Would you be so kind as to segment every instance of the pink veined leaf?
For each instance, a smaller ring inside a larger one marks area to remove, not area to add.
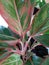
[[[16,3],[15,0],[13,1],[14,2],[14,7],[18,20],[16,20],[10,17],[10,15],[7,13],[7,11],[5,11],[5,9],[2,3],[0,3],[0,6],[1,8],[0,8],[1,11],[0,12],[2,16],[6,21],[8,23],[9,27],[12,31],[15,32],[16,34],[19,34],[20,36],[24,37],[27,31],[30,30],[32,24],[31,17],[33,11],[33,8],[30,2],[30,0],[29,1],[28,0],[27,1],[25,0],[25,3],[27,3],[27,5],[25,4],[23,5],[23,7],[19,10],[20,11],[20,17],[19,17],[19,12],[18,12],[18,9],[16,5]],[[23,16],[24,13],[27,13],[27,15],[24,21],[22,21],[24,24],[23,24],[23,27],[21,26],[20,18]],[[12,20],[12,23],[11,23]],[[7,0],[8,1],[8,0]],[[27,6],[28,5],[28,6]],[[28,20],[29,19],[29,20]]]
[[[19,20],[15,20],[12,18],[10,16],[5,10],[5,9],[2,3],[0,1],[0,13],[5,20],[8,24],[10,29],[15,33],[20,35],[21,37],[22,31],[22,27],[21,29],[20,21]]]
[[[32,17],[30,15],[32,11],[32,7],[31,5],[28,9],[28,14],[26,18],[24,26],[25,26],[25,25],[27,21],[29,16]],[[23,32],[25,33],[30,30],[31,26],[31,19],[27,29],[25,29],[27,30]]]
[[[26,11],[27,14],[25,20],[22,22],[24,22],[23,27],[23,32],[24,30],[23,35],[24,37],[28,30],[29,32],[30,29],[32,24],[32,20],[31,19],[34,8],[33,10],[34,7],[31,5],[30,0],[25,0],[25,4],[27,2],[28,7],[25,5],[23,6],[20,12],[21,17]],[[28,20],[29,19],[31,20]],[[27,27],[26,28],[26,26],[27,26]]]

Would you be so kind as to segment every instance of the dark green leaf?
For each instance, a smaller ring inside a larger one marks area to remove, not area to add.
[[[32,65],[30,61],[28,59],[27,62],[26,61],[25,65]]]
[[[8,28],[3,27],[5,26],[0,26],[0,34],[4,34],[9,36],[13,36],[13,32]]]
[[[45,32],[45,34],[49,34],[49,30]]]
[[[4,42],[0,42],[0,48],[6,48],[10,46],[8,44]]]
[[[17,38],[14,37],[2,34],[0,34],[0,40],[15,40]]]
[[[45,0],[42,0],[42,2],[39,2],[39,6],[41,7],[46,4]]]
[[[8,51],[6,50],[2,49],[4,50],[0,50],[0,55]]]

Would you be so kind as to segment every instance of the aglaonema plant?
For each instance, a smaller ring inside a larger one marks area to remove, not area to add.
[[[1,15],[7,23],[8,25],[8,29],[4,28],[6,29],[3,28],[3,30],[0,30],[0,65],[41,65],[39,64],[43,65],[45,64],[48,65],[49,64],[49,61],[48,64],[47,63],[47,61],[49,58],[46,57],[46,60],[44,61],[44,59],[45,59],[44,55],[42,55],[43,54],[45,54],[47,56],[48,54],[47,49],[46,49],[49,45],[49,3],[47,3],[46,5],[45,0],[42,1],[44,2],[40,2],[40,0],[0,0],[0,13]],[[39,5],[38,9],[35,7],[38,5],[39,3]],[[43,61],[45,62],[44,63],[40,63],[42,62],[43,62]],[[38,48],[40,49],[36,49],[36,47]],[[35,53],[36,55],[33,54]],[[38,52],[39,50],[40,52]],[[41,55],[40,54],[41,52]]]

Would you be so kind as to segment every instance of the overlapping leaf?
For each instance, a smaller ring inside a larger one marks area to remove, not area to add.
[[[48,30],[49,30],[49,3],[45,5],[40,9],[39,13],[36,14],[33,22],[34,22],[32,26],[31,32],[34,34],[39,33],[37,32],[42,33]]]
[[[17,19],[18,17],[17,8],[15,12],[15,9],[16,8],[15,5],[14,0],[3,0],[5,1],[1,0],[0,5],[0,13],[6,21],[8,24],[10,29],[14,32],[20,35],[21,35],[22,29],[21,30],[21,25],[19,19]],[[17,18],[16,19],[16,17],[17,17]]]
[[[3,62],[2,65],[22,65],[22,62],[19,55],[15,54],[13,54]]]
[[[0,48],[5,48],[10,46],[6,43],[4,41],[16,40],[15,36],[14,38],[12,33],[8,28],[2,27],[0,29]]]
[[[32,7],[30,1],[31,0],[25,1],[24,2],[20,0],[3,0],[5,1],[1,0],[0,6],[1,8],[0,7],[0,12],[1,14],[8,24],[10,29],[14,32],[20,35],[21,37],[21,34],[25,31],[27,30],[25,29],[29,29],[27,28],[31,26],[30,23],[30,19],[31,17]],[[30,26],[29,26],[29,25],[30,25]]]
[[[30,17],[31,19],[31,14],[33,11],[32,10],[33,8],[30,2],[30,0],[26,1],[26,0],[24,2],[23,1],[21,5],[22,5],[20,9],[18,6],[20,6],[20,4],[21,0],[17,0],[19,1],[16,0],[16,6],[17,4],[18,12],[20,17],[20,21],[24,32],[25,31],[29,28],[27,27],[31,27],[29,26],[31,21]]]
[[[8,51],[7,50],[6,48],[14,48],[8,44],[9,41],[13,41],[17,39],[14,37],[13,38],[14,34],[12,32],[12,30],[11,32],[9,28],[1,27],[0,28],[0,52],[1,58],[6,58],[4,57],[6,54],[4,53]],[[8,54],[6,55],[8,56]],[[5,43],[5,41],[6,41],[6,42]],[[11,44],[12,44],[12,43],[11,42]],[[2,54],[3,54],[3,55],[2,56]],[[1,60],[1,59],[0,58],[0,60]]]

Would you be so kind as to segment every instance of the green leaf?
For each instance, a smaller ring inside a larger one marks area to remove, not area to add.
[[[24,3],[24,1],[20,0],[15,0],[18,10],[19,13],[19,10],[23,7]]]
[[[30,61],[28,59],[27,62],[26,61],[25,65],[32,65]]]
[[[0,34],[0,40],[16,40],[16,38],[14,37],[2,34]]]
[[[8,44],[4,42],[0,42],[0,48],[8,48],[10,46]]]
[[[23,27],[25,18],[26,18],[27,13],[24,13],[21,18],[20,20],[21,22],[22,27]]]
[[[23,2],[20,0],[3,0],[5,1],[1,0],[0,6],[1,8],[0,7],[1,11],[1,14],[8,24],[10,29],[14,32],[20,35],[19,36],[21,36],[21,34],[27,30],[28,30],[29,25],[30,23],[31,15],[32,7],[30,1],[23,1]],[[16,17],[17,15],[17,19]],[[4,15],[3,16],[3,14],[4,14]],[[24,14],[25,14],[25,15],[24,16]],[[12,22],[12,23],[11,24],[11,22]],[[22,25],[22,26],[21,27],[21,25]]]
[[[30,1],[33,6],[34,3],[36,7],[39,6],[40,8],[46,4],[45,0],[42,0],[42,3],[41,0],[30,0]]]
[[[49,65],[49,57],[41,64],[44,65]]]
[[[5,20],[8,24],[9,28],[15,33],[21,35],[22,30],[21,25],[19,18],[19,13],[18,15],[17,7],[15,1],[16,0],[3,0],[5,1],[1,0],[0,5],[1,9],[0,7],[0,13]],[[12,16],[11,14],[12,12]],[[15,13],[15,17],[14,15]],[[17,19],[16,17],[17,15]],[[14,9],[13,10],[13,8],[14,8]],[[14,11],[14,12],[13,13],[13,11]],[[11,22],[12,22],[12,23],[11,24]]]
[[[40,9],[39,13],[36,14],[34,19],[34,23],[33,21],[31,32],[34,34],[39,33],[37,32],[41,33],[47,31],[45,30],[49,30],[49,3],[45,5]]]
[[[13,38],[17,37],[15,38],[20,38],[20,36],[14,33],[8,28],[6,28],[2,26],[0,26],[0,34],[1,34],[13,37]]]
[[[49,34],[49,30],[45,32],[45,34]]]
[[[5,1],[1,0],[6,10],[11,16],[12,17],[15,19],[17,19],[17,17],[14,7],[14,1],[12,0],[3,0]]]
[[[45,0],[42,0],[42,3],[40,0],[39,5],[41,7],[46,4]]]
[[[0,56],[0,60],[1,60],[8,56],[9,54],[10,53],[5,53]]]
[[[13,54],[3,62],[2,65],[22,65],[22,62],[19,55],[15,54]]]
[[[7,52],[7,50],[1,49],[0,50],[0,55],[6,52]]]
[[[18,13],[20,18],[20,22],[23,30],[24,32],[28,27],[30,23],[31,10],[31,3],[28,1],[25,2],[24,0],[23,2],[20,0],[16,0],[16,2]],[[20,5],[20,3],[21,3],[21,4]],[[20,7],[20,8],[19,9],[19,7]],[[30,13],[30,14],[29,15],[29,13]]]
[[[42,59],[40,57],[33,55],[32,60],[33,64],[36,65],[40,65],[42,61]]]
[[[43,35],[35,36],[34,38],[39,42],[42,44],[47,45],[45,46],[49,46],[49,34],[45,34]]]
[[[30,0],[31,3],[34,4],[32,3],[36,3],[40,0]]]
[[[13,32],[8,28],[3,27],[5,26],[0,26],[0,34],[4,34],[9,36],[13,36]]]

